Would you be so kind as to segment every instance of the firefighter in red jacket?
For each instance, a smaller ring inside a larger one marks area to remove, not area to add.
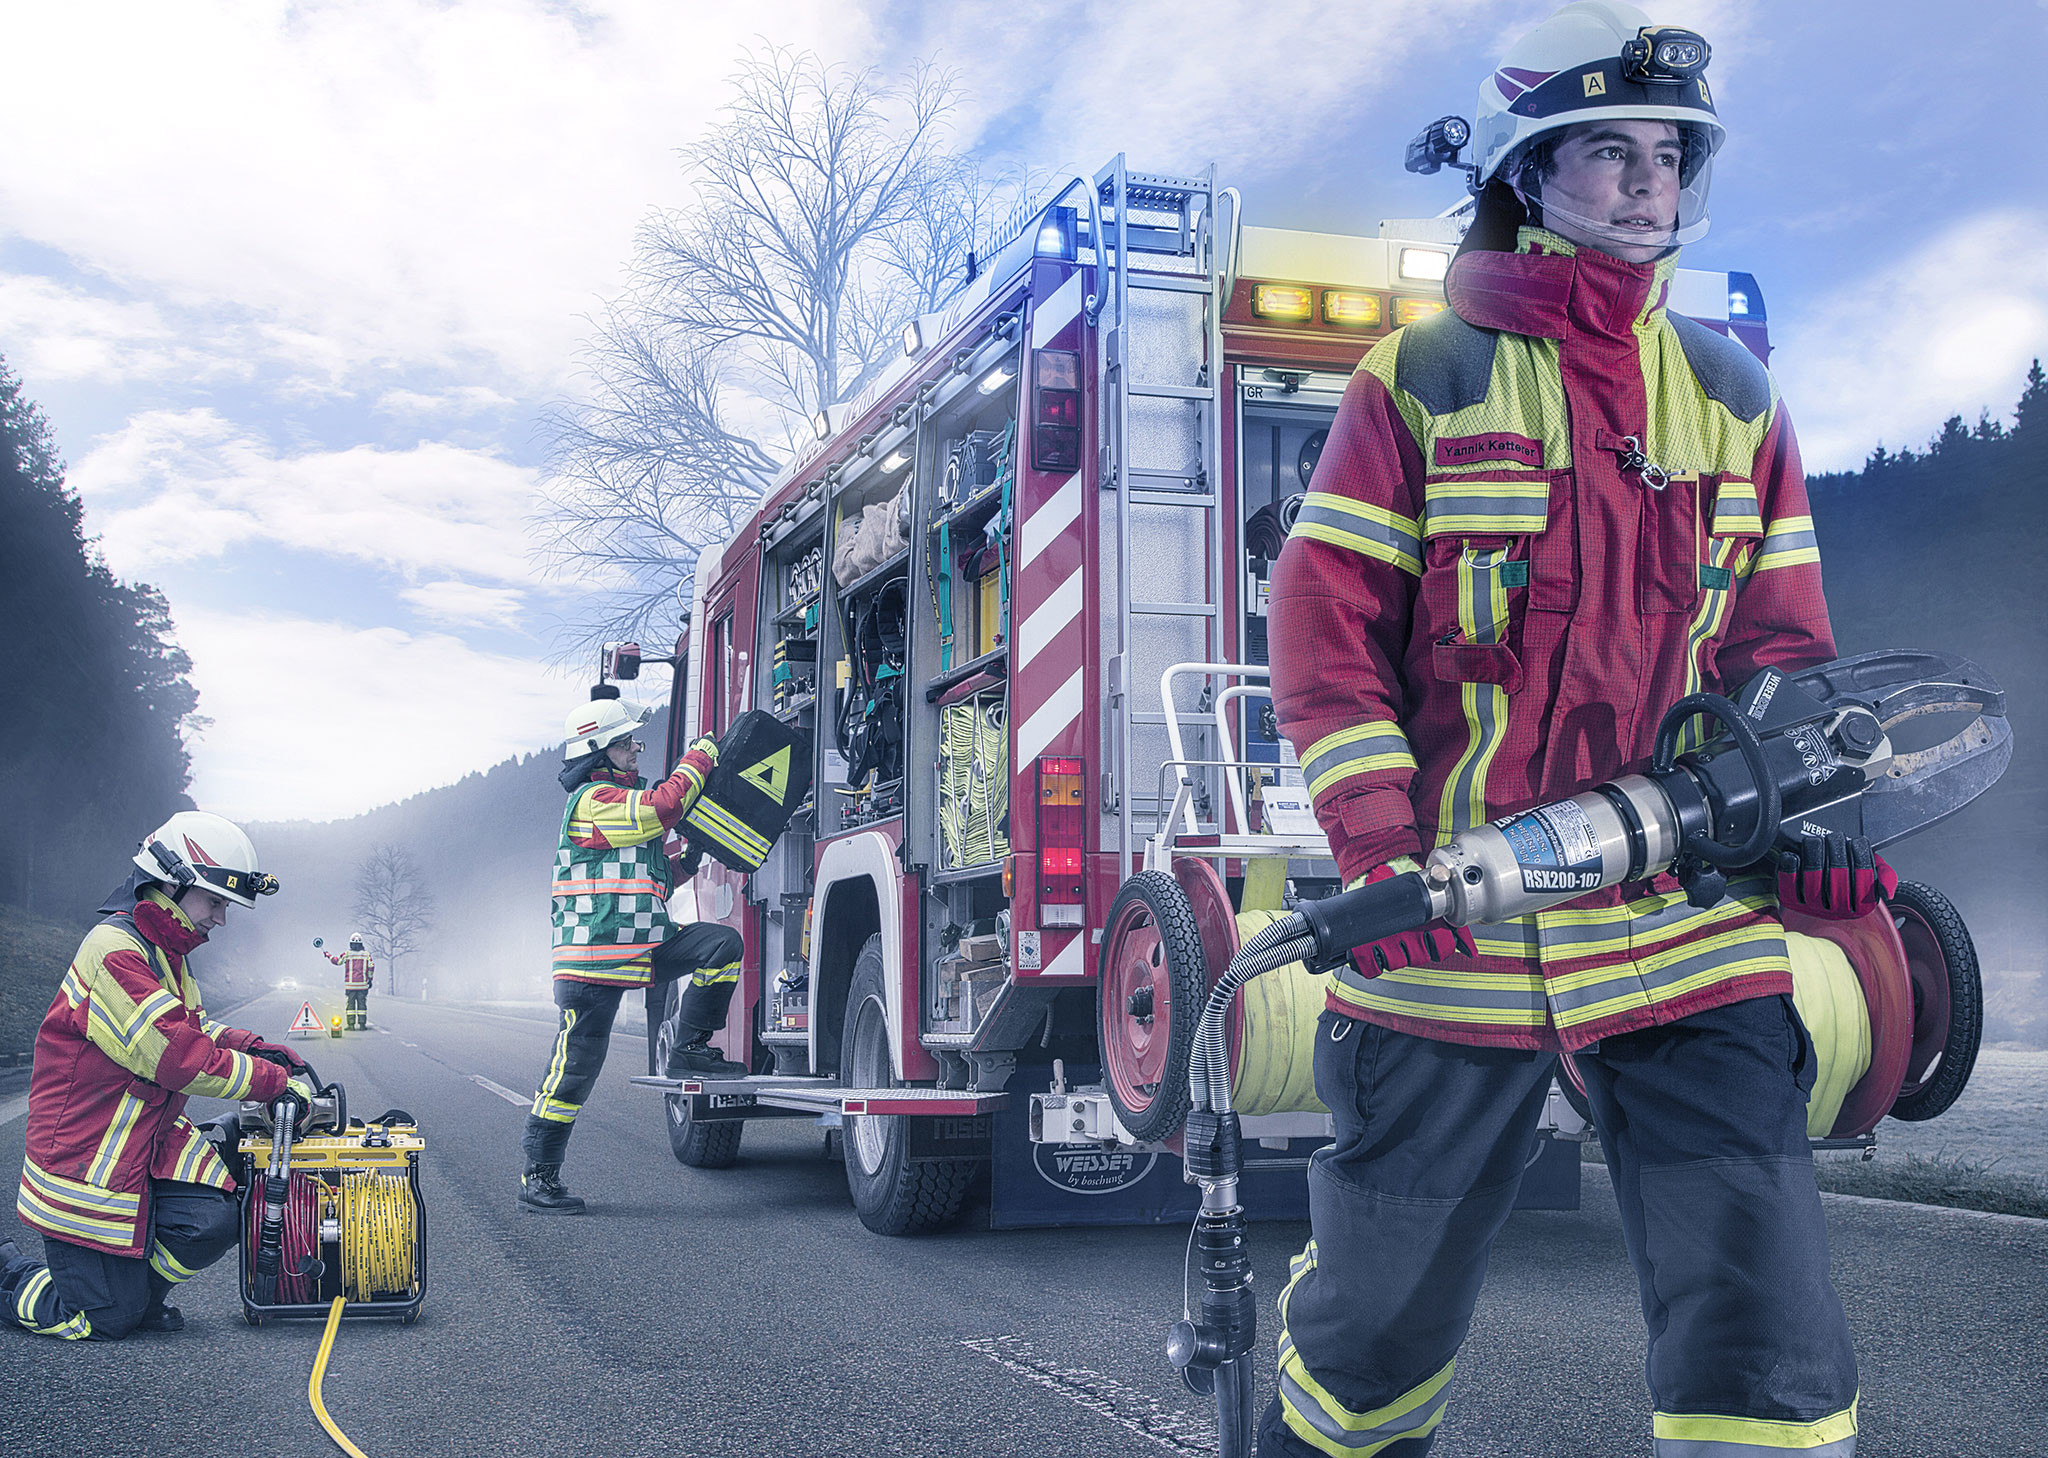
[[[1771,378],[1739,343],[1666,309],[1679,246],[1704,232],[1710,163],[1723,135],[1703,77],[1707,45],[1619,3],[1571,4],[1515,45],[1480,93],[1476,220],[1447,277],[1448,311],[1378,343],[1353,376],[1275,578],[1272,664],[1276,704],[1347,884],[1378,878],[1463,829],[1645,767],[1661,714],[1685,693],[1733,690],[1764,665],[1796,669],[1835,657],[1797,449]],[[1778,897],[1839,917],[1868,909],[1884,869],[1866,847],[1828,846],[1834,875],[1741,875],[1718,904],[1695,909],[1667,876],[1496,926],[1430,928],[1357,950],[1335,977],[1316,1040],[1316,1082],[1336,1129],[1309,1176],[1313,1235],[1280,1299],[1279,1390],[1260,1426],[1261,1455],[1422,1455],[1442,1419],[1492,1242],[1511,1208],[1560,1051],[1574,1053],[1586,1081],[1646,1314],[1655,1452],[1662,1458],[1847,1458],[1856,1444],[1856,1371],[1805,1136],[1815,1054],[1794,1010]]]
[[[31,1260],[11,1241],[0,1241],[0,1311],[32,1332],[69,1339],[117,1340],[135,1330],[176,1331],[184,1321],[165,1299],[172,1289],[235,1248],[240,1234],[233,1180],[209,1139],[182,1114],[188,1096],[268,1101],[306,1067],[292,1051],[208,1019],[186,957],[226,920],[228,904],[251,907],[277,883],[259,870],[255,849],[239,827],[217,815],[188,810],[175,815],[149,837],[135,857],[136,871],[99,909],[108,916],[82,942],[41,1025],[35,1047],[18,1215],[44,1237],[44,1261]]]
[[[369,1029],[367,1015],[367,996],[374,984],[374,964],[365,948],[365,940],[362,932],[353,932],[348,939],[348,950],[341,954],[322,951],[322,955],[344,971],[345,1015],[347,1029]]]
[[[703,923],[673,928],[666,908],[674,883],[664,840],[695,802],[717,760],[716,742],[700,738],[664,782],[647,790],[636,769],[642,745],[632,736],[645,717],[611,697],[594,699],[570,711],[565,726],[565,764],[559,778],[567,794],[553,883],[554,999],[561,1013],[548,1065],[529,1111],[522,1145],[527,1163],[519,1197],[522,1208],[541,1213],[581,1214],[586,1205],[561,1182],[560,1170],[573,1125],[601,1070],[620,999],[628,989],[645,988],[650,1028],[672,1021],[677,1031],[664,1074],[741,1077],[748,1071],[710,1049],[709,1040],[723,1025],[739,971],[743,939],[728,926]],[[669,984],[687,980],[673,1014],[668,1013]]]

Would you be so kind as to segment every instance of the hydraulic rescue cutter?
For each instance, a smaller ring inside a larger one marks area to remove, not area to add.
[[[1866,839],[1873,851],[1935,824],[1992,787],[2010,760],[2013,745],[2001,690],[1980,667],[1958,656],[1893,651],[1864,654],[1793,673],[1764,669],[1733,698],[1701,693],[1679,700],[1660,722],[1649,772],[1622,776],[1578,795],[1465,830],[1429,854],[1422,868],[1293,908],[1247,938],[1210,990],[1192,1041],[1185,1134],[1185,1177],[1203,1191],[1190,1248],[1203,1276],[1201,1310],[1173,1326],[1166,1350],[1191,1390],[1216,1397],[1221,1454],[1250,1454],[1255,1307],[1239,1182],[1244,1160],[1226,1023],[1237,992],[1255,977],[1299,962],[1314,974],[1335,969],[1352,949],[1441,918],[1457,926],[1504,922],[1616,884],[1670,872],[1696,907],[1717,903],[1734,871],[1771,864],[1820,833]],[[1865,1135],[1885,1115],[1931,1119],[1959,1095],[1977,1055],[1982,995],[1967,931],[1939,891],[1905,881],[1893,903],[1852,921],[1826,922],[1785,914],[1795,978],[1835,976],[1830,1001],[1860,1006],[1847,1068],[1823,1068],[1815,1094],[1835,1083],[1833,1111],[1819,1135]],[[1961,720],[1947,739],[1906,748]]]
[[[330,1317],[338,1299],[346,1316],[394,1316],[407,1325],[417,1318],[426,1288],[426,1226],[418,1163],[426,1144],[411,1114],[395,1108],[368,1122],[349,1118],[344,1088],[310,1075],[317,1091],[309,1102],[291,1091],[268,1103],[243,1103],[231,1167],[240,1185],[244,1231],[240,1260],[241,1297],[246,1321],[255,1326],[279,1317]]]

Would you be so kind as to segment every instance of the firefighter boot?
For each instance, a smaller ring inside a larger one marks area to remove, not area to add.
[[[158,1297],[145,1309],[134,1330],[145,1332],[171,1333],[184,1330],[185,1322],[177,1307],[164,1304]]]
[[[570,1193],[561,1180],[559,1164],[529,1164],[521,1183],[520,1204],[527,1210],[540,1213],[579,1214],[585,1211],[584,1200]]]
[[[742,1078],[748,1075],[748,1069],[741,1064],[727,1060],[708,1045],[714,1029],[691,1029],[689,1039],[674,1049],[670,1055],[667,1077],[689,1076],[719,1078]]]

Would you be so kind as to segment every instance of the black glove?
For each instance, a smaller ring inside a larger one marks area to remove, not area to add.
[[[249,1056],[259,1058],[283,1068],[289,1073],[298,1073],[307,1070],[309,1065],[295,1053],[282,1046],[258,1042],[244,1050]]]

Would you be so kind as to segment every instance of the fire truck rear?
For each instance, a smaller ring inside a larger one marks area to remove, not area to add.
[[[859,398],[817,416],[815,437],[737,539],[701,559],[690,622],[678,644],[667,756],[758,706],[810,734],[813,790],[764,866],[748,877],[709,863],[680,893],[680,915],[734,925],[746,939],[743,979],[723,1048],[756,1076],[722,1083],[661,1078],[678,994],[649,1011],[649,1084],[661,1089],[676,1157],[700,1168],[732,1165],[748,1120],[801,1117],[839,1128],[852,1201],[872,1230],[912,1234],[952,1220],[986,1177],[994,1224],[1180,1219],[1193,1205],[1174,1156],[1193,1013],[1249,923],[1337,886],[1293,753],[1275,730],[1265,670],[1268,574],[1307,488],[1348,376],[1375,340],[1437,311],[1457,233],[1447,220],[1384,225],[1378,238],[1246,227],[1235,193],[1206,177],[1136,174],[1119,158],[1024,222],[947,308],[905,326],[902,355]],[[1328,1131],[1292,1026],[1321,1003],[1310,981],[1269,978],[1268,1004],[1245,1009],[1246,1128],[1268,1158],[1246,1181],[1268,1213],[1300,1213],[1305,1156]],[[1672,304],[1766,353],[1762,298],[1747,275],[1682,272]],[[1561,1146],[1525,1200],[1576,1203],[1577,1149]]]

